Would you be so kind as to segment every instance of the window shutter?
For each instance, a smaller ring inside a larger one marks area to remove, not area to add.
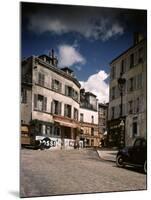
[[[65,95],[68,96],[68,88],[66,84],[65,87]]]
[[[61,115],[61,102],[59,102],[58,114]]]
[[[41,73],[38,73],[38,84],[41,84]]]
[[[59,81],[59,92],[62,92],[62,85]]]
[[[136,81],[137,77],[135,76],[133,79],[133,89],[135,90],[137,88]]]
[[[52,79],[52,82],[51,87],[53,91],[54,88],[54,81],[56,80]]]
[[[37,107],[38,95],[36,94],[34,94],[34,108],[37,109]]]
[[[47,109],[47,97],[44,97],[43,102],[43,111],[46,111]]]
[[[67,105],[65,103],[64,108],[64,116],[67,116]]]
[[[51,113],[54,114],[54,101],[52,101],[51,104]]]

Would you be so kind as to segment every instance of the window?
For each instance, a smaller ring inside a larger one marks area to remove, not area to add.
[[[134,78],[130,78],[129,81],[129,91],[133,91],[134,89]]]
[[[138,63],[142,63],[143,61],[143,47],[141,47],[138,51]]]
[[[111,96],[112,100],[115,99],[115,87],[112,87],[112,91],[111,89],[112,93],[112,98]]]
[[[122,60],[121,63],[121,75],[125,72],[125,68],[126,60]]]
[[[111,79],[113,80],[115,77],[115,71],[116,69],[114,65],[111,70]]]
[[[38,73],[38,84],[42,86],[44,86],[45,82],[45,75],[41,73]]]
[[[80,121],[83,122],[84,120],[84,114],[82,113],[80,113]]]
[[[54,129],[54,135],[56,136],[60,136],[61,134],[60,128],[56,126]]]
[[[94,116],[91,116],[91,122],[94,123]]]
[[[48,135],[52,135],[52,126],[48,125],[46,127],[46,134]]]
[[[78,101],[78,92],[74,90],[73,91],[73,99],[77,101]]]
[[[74,119],[78,121],[78,111],[75,107],[74,110]]]
[[[137,122],[135,122],[137,121],[133,122],[132,129],[133,127],[132,131],[133,137],[136,137],[137,135],[137,130],[138,132],[137,127]]]
[[[58,100],[53,100],[51,104],[51,112],[52,114],[61,115],[61,102],[57,101]]]
[[[64,110],[64,116],[67,117],[71,118],[71,105],[65,104],[64,107],[65,105]]]
[[[128,104],[129,108],[128,113],[131,114],[132,114],[133,110],[133,101],[129,101]]]
[[[71,97],[73,96],[73,91],[72,87],[66,85],[65,88],[65,95]]]
[[[27,103],[27,90],[24,88],[22,88],[21,95],[21,103]]]
[[[142,87],[142,74],[139,74],[137,77],[137,89],[141,89]]]
[[[136,112],[139,112],[139,107],[140,101],[139,103],[139,98],[137,98],[136,103]]]
[[[47,109],[47,98],[43,96],[38,94],[39,95],[35,94],[34,97],[34,108],[40,111],[46,111]]]
[[[94,128],[92,126],[91,131],[91,136],[94,136]]]
[[[56,91],[61,93],[62,85],[58,80],[54,79],[52,79],[52,89]]]
[[[115,107],[112,107],[111,110],[111,117],[113,120],[115,113]]]
[[[131,54],[130,57],[130,68],[134,67],[134,54]]]
[[[46,125],[42,124],[39,124],[39,135],[46,135]]]

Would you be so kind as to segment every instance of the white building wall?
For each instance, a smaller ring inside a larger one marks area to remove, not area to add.
[[[64,105],[67,104],[72,105],[71,118],[73,118],[74,112],[74,108],[76,108],[79,112],[79,102],[78,102],[72,99],[71,97],[65,96],[65,85],[67,85],[71,87],[78,92],[78,97],[79,95],[80,88],[74,83],[70,80],[69,80],[50,70],[40,65],[35,65],[38,67],[35,69],[33,69],[33,79],[32,98],[32,119],[38,119],[40,120],[53,122],[52,116],[51,113],[51,102],[54,100],[58,101],[62,103],[61,111],[61,115],[64,116]],[[41,113],[34,110],[34,94],[39,94],[45,97],[47,97],[47,109],[45,113]],[[61,93],[58,93],[52,90],[52,79],[55,79],[61,82],[62,86]],[[38,85],[38,73],[40,72],[44,74],[45,74],[45,87],[42,87]],[[78,100],[79,101],[79,97]]]
[[[98,124],[98,112],[96,111],[86,109],[82,108],[80,108],[80,112],[78,113],[82,113],[84,117],[83,118],[83,122],[90,123],[92,123],[92,115],[94,118],[94,124]],[[80,120],[80,115],[79,118]]]

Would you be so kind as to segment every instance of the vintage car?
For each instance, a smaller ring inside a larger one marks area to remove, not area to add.
[[[116,165],[119,167],[124,167],[126,165],[130,165],[136,167],[140,167],[145,171],[143,172],[147,173],[147,144],[145,139],[143,138],[137,138],[134,143],[134,145],[130,147],[126,147],[122,149],[119,150],[116,157]]]

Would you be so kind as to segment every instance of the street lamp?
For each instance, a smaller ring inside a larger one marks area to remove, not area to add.
[[[120,91],[121,100],[120,109],[120,118],[121,120],[119,125],[120,127],[120,145],[122,148],[125,144],[124,131],[124,121],[122,120],[123,112],[123,93],[124,87],[126,80],[125,78],[122,78],[122,74],[121,72],[120,77],[118,80],[118,87]]]

